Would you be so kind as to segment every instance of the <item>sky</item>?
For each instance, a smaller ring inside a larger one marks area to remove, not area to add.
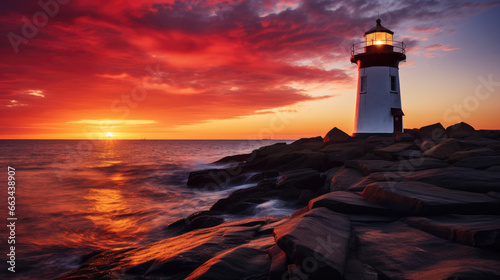
[[[500,129],[500,1],[434,0],[385,1],[259,0],[222,1],[214,0],[181,1],[163,0],[119,0],[99,1],[57,0],[27,1],[3,0],[0,4],[0,139],[248,139],[293,139],[323,135],[335,126],[350,134],[353,132],[356,96],[357,66],[350,63],[350,44],[363,41],[363,33],[375,25],[375,20],[380,17],[384,26],[394,31],[394,40],[406,42],[407,61],[400,64],[400,79],[405,128],[416,128],[438,122],[446,126],[463,121],[479,129]]]

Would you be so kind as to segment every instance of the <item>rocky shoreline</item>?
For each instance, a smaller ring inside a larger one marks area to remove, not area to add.
[[[366,138],[352,138],[335,127],[326,136],[298,140],[290,144],[281,143],[260,148],[249,154],[226,157],[214,163],[218,168],[191,172],[186,186],[211,191],[243,184],[253,184],[251,188],[241,189],[218,201],[208,210],[193,214],[166,227],[169,238],[143,247],[97,252],[85,257],[80,268],[59,279],[428,279],[500,279],[500,131],[476,130],[464,122],[445,128],[440,123],[407,131],[394,137],[374,135]],[[288,201],[300,209],[288,216],[267,216],[230,221],[225,221],[223,217],[228,214],[242,215],[271,200]]]

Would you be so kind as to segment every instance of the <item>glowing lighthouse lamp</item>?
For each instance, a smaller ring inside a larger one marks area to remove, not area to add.
[[[398,67],[400,61],[406,60],[405,50],[405,46],[403,42],[393,41],[393,32],[381,25],[381,20],[377,19],[377,25],[364,33],[365,41],[360,43],[354,44],[351,49],[351,62],[358,64],[358,82],[354,137],[373,134],[390,134],[403,132],[403,126],[402,117],[404,116],[401,106],[399,75]]]

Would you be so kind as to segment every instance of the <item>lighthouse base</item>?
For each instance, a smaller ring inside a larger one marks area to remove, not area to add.
[[[353,132],[352,137],[364,139],[364,138],[368,138],[369,136],[373,136],[390,137],[394,137],[394,136],[399,133],[354,133]]]

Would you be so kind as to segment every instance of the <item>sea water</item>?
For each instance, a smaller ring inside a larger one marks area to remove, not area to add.
[[[80,266],[82,256],[100,250],[140,246],[166,238],[165,226],[194,212],[209,209],[211,205],[237,188],[248,187],[241,186],[220,190],[200,190],[186,188],[186,182],[190,171],[216,167],[209,164],[225,156],[250,152],[259,147],[276,143],[292,141],[256,140],[101,140],[97,141],[79,140],[0,140],[0,170],[4,170],[1,179],[0,213],[5,223],[8,216],[7,201],[7,170],[9,166],[15,169],[16,190],[15,194],[16,240],[16,274],[7,271],[6,256],[10,247],[7,243],[8,233],[5,224],[0,232],[2,263],[0,277],[9,276],[19,279],[52,279]],[[258,206],[254,215],[289,214],[291,209],[281,201],[272,200]],[[233,220],[239,217],[224,217]]]

